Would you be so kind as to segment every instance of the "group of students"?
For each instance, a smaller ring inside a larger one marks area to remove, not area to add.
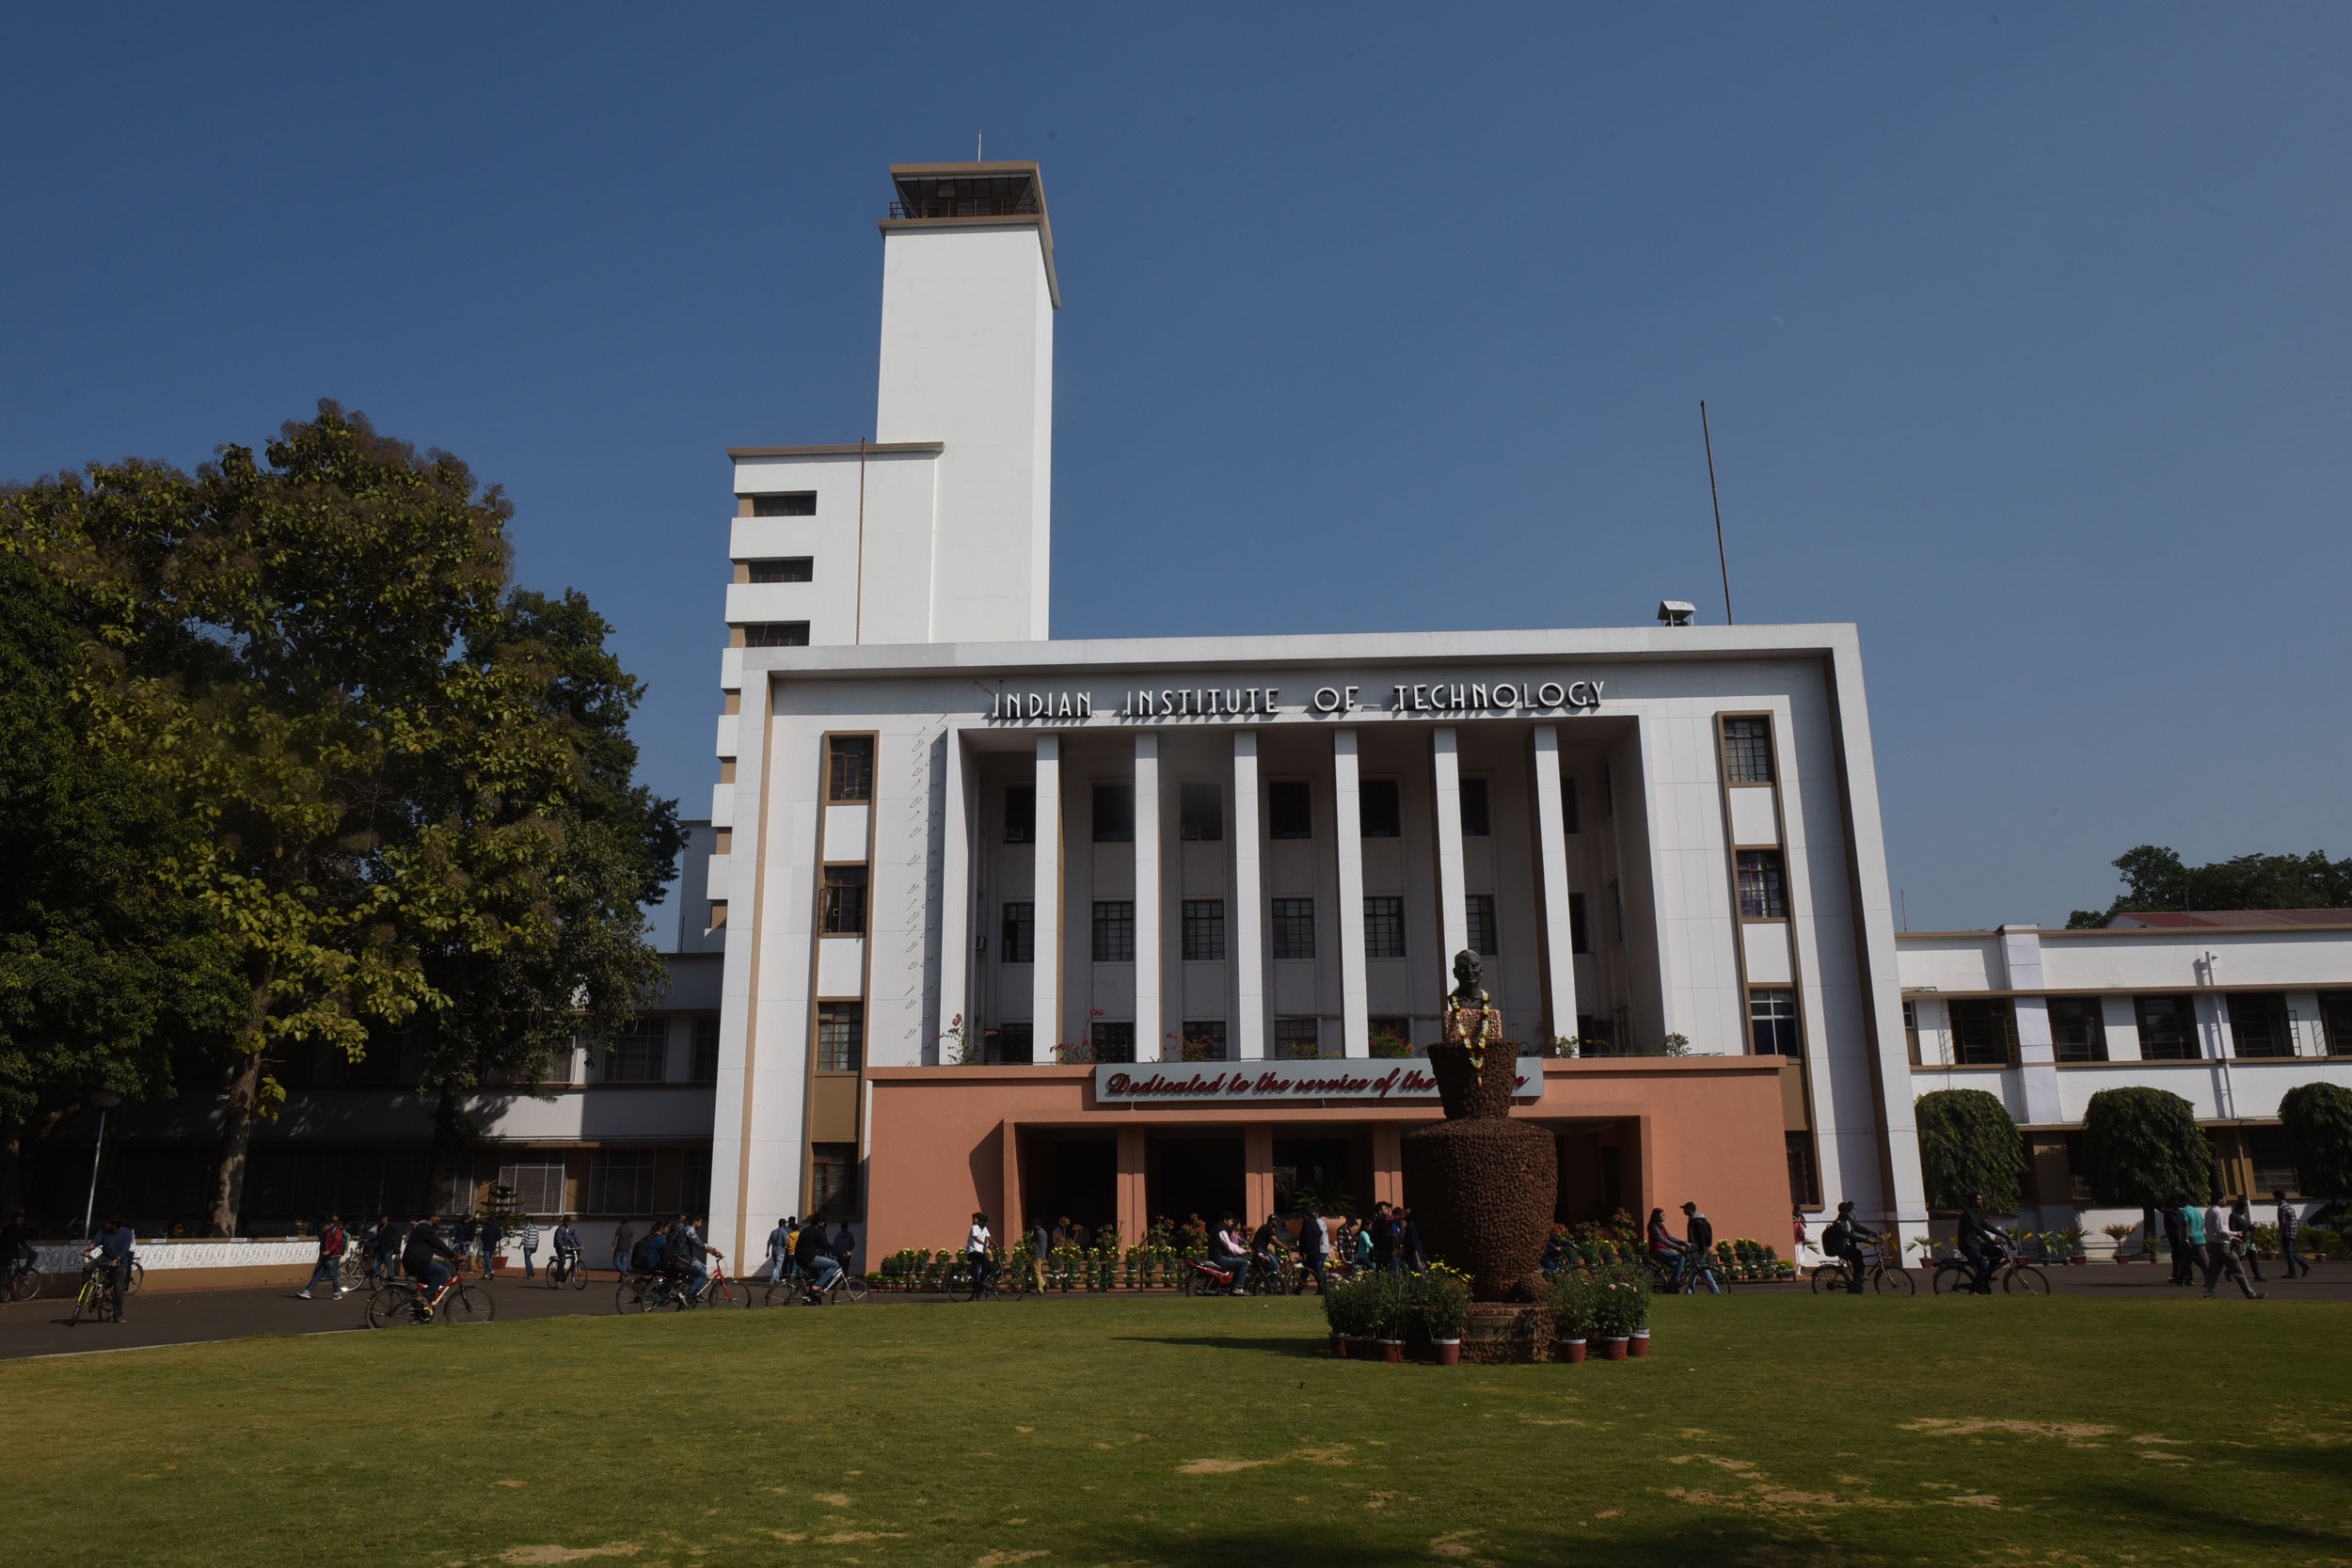
[[[2247,1198],[2233,1197],[2226,1211],[2218,1200],[2201,1206],[2182,1196],[2161,1210],[2161,1221],[2170,1251],[2173,1285],[2193,1284],[2196,1272],[2201,1267],[2204,1297],[2214,1298],[2222,1276],[2230,1278],[2249,1299],[2265,1299],[2267,1292],[2255,1291],[2254,1284],[2266,1282],[2250,1243],[2253,1225]],[[2282,1192],[2277,1192],[2278,1222],[2286,1277],[2310,1274],[2310,1265],[2299,1257],[2295,1244],[2300,1227],[2299,1214]]]
[[[807,1280],[815,1292],[821,1293],[848,1270],[854,1249],[854,1235],[844,1223],[829,1235],[822,1220],[814,1218],[804,1223],[797,1216],[781,1219],[766,1239],[770,1282],[778,1285],[794,1276]],[[818,1305],[813,1292],[809,1305]]]
[[[644,1237],[635,1237],[628,1221],[618,1222],[612,1243],[612,1259],[616,1274],[666,1278],[681,1286],[690,1296],[700,1291],[710,1276],[708,1259],[724,1260],[725,1252],[707,1243],[702,1227],[691,1216],[682,1213],[675,1219],[656,1218]]]

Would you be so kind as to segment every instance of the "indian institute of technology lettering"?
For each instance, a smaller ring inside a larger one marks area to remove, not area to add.
[[[1392,683],[1388,704],[1359,701],[1359,685],[1316,687],[1307,704],[1281,705],[1279,687],[1122,689],[1115,716],[1120,720],[1259,717],[1305,712],[1316,715],[1383,711],[1392,716],[1534,713],[1597,709],[1602,704],[1603,679],[1579,679],[1571,681]],[[991,722],[1088,721],[1095,716],[1095,697],[1090,690],[1018,690],[992,692]]]

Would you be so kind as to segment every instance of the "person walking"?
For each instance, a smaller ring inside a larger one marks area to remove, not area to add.
[[[2296,1247],[2300,1226],[2299,1213],[2283,1190],[2274,1190],[2272,1196],[2277,1207],[2277,1224],[2280,1243],[2280,1255],[2286,1268],[2286,1277],[2308,1276],[2311,1271],[2309,1263],[2301,1259]]]
[[[337,1299],[347,1293],[341,1280],[341,1264],[348,1244],[348,1236],[338,1215],[329,1214],[319,1231],[319,1253],[310,1280],[298,1293],[299,1299],[312,1300],[312,1290],[323,1276]]]
[[[1032,1271],[1034,1290],[1041,1296],[1047,1289],[1047,1275],[1046,1271],[1051,1250],[1051,1232],[1041,1216],[1032,1216],[1029,1227],[1029,1242],[1031,1252],[1030,1267]]]
[[[1375,1259],[1375,1245],[1370,1225],[1360,1217],[1355,1221],[1351,1230],[1351,1255],[1354,1268],[1359,1272],[1372,1269]]]
[[[535,1219],[527,1218],[521,1235],[520,1242],[525,1272],[524,1276],[527,1282],[535,1277],[533,1257],[541,1243],[541,1233]]]
[[[2265,1299],[2267,1294],[2254,1290],[2238,1259],[2229,1227],[2228,1217],[2217,1199],[2205,1208],[2202,1217],[2207,1260],[2204,1294],[2209,1300],[2215,1296],[2219,1279],[2225,1275],[2237,1285],[2247,1299]]]
[[[1399,1208],[1394,1212],[1393,1220],[1397,1232],[1397,1250],[1401,1271],[1417,1273],[1424,1271],[1428,1266],[1429,1260],[1410,1208]]]
[[[1396,1235],[1390,1206],[1386,1201],[1375,1202],[1371,1224],[1371,1266],[1384,1272],[1400,1273],[1396,1252]]]
[[[1297,1289],[1302,1293],[1307,1280],[1311,1278],[1319,1294],[1328,1291],[1325,1260],[1328,1251],[1328,1240],[1322,1218],[1311,1205],[1302,1213],[1298,1242],[1300,1275]]]
[[[2188,1241],[2185,1197],[2178,1197],[2161,1210],[2162,1223],[2171,1260],[2170,1283],[2176,1287],[2190,1284],[2194,1265]]]
[[[617,1224],[612,1241],[612,1265],[617,1276],[625,1276],[630,1272],[634,1243],[632,1228],[626,1219]]]
[[[789,1264],[792,1243],[791,1223],[789,1217],[780,1218],[766,1239],[766,1246],[771,1285],[780,1285],[786,1279]]]
[[[1693,1201],[1686,1201],[1681,1207],[1686,1222],[1686,1268],[1696,1271],[1701,1264],[1713,1262],[1714,1257],[1714,1235],[1711,1223]],[[1723,1287],[1714,1270],[1708,1269],[1699,1275],[1707,1280],[1710,1293],[1722,1294]]]
[[[379,1288],[394,1283],[398,1273],[400,1249],[405,1227],[394,1224],[388,1214],[380,1214],[369,1237],[369,1266],[372,1282]]]
[[[2249,1201],[2244,1196],[2233,1198],[2228,1217],[2231,1243],[2234,1254],[2255,1284],[2266,1283],[2258,1256],[2252,1245],[2252,1225]]]
[[[495,1276],[499,1254],[503,1238],[503,1233],[496,1215],[489,1215],[483,1219],[479,1229],[484,1275],[485,1280]]]

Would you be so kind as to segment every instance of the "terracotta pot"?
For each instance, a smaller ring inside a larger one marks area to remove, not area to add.
[[[1458,1366],[1460,1357],[1460,1339],[1432,1339],[1431,1344],[1435,1365],[1444,1367]]]
[[[1650,1333],[1645,1329],[1635,1332],[1631,1337],[1628,1349],[1628,1356],[1637,1358],[1645,1357],[1648,1352]]]
[[[1400,1339],[1381,1339],[1377,1341],[1383,1361],[1391,1364],[1402,1364],[1404,1357],[1404,1342]]]
[[[1334,1357],[1344,1358],[1347,1354],[1347,1338],[1338,1333],[1333,1333],[1329,1336],[1330,1353]]]
[[[1555,1358],[1572,1364],[1583,1363],[1587,1357],[1587,1340],[1583,1338],[1572,1338],[1558,1342],[1559,1354]]]
[[[1598,1340],[1604,1360],[1619,1361],[1627,1359],[1629,1354],[1629,1341],[1626,1338],[1608,1337]]]

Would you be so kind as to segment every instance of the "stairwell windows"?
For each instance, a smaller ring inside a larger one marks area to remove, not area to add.
[[[1739,909],[1742,920],[1783,920],[1788,918],[1783,858],[1779,850],[1741,850],[1737,855]]]

